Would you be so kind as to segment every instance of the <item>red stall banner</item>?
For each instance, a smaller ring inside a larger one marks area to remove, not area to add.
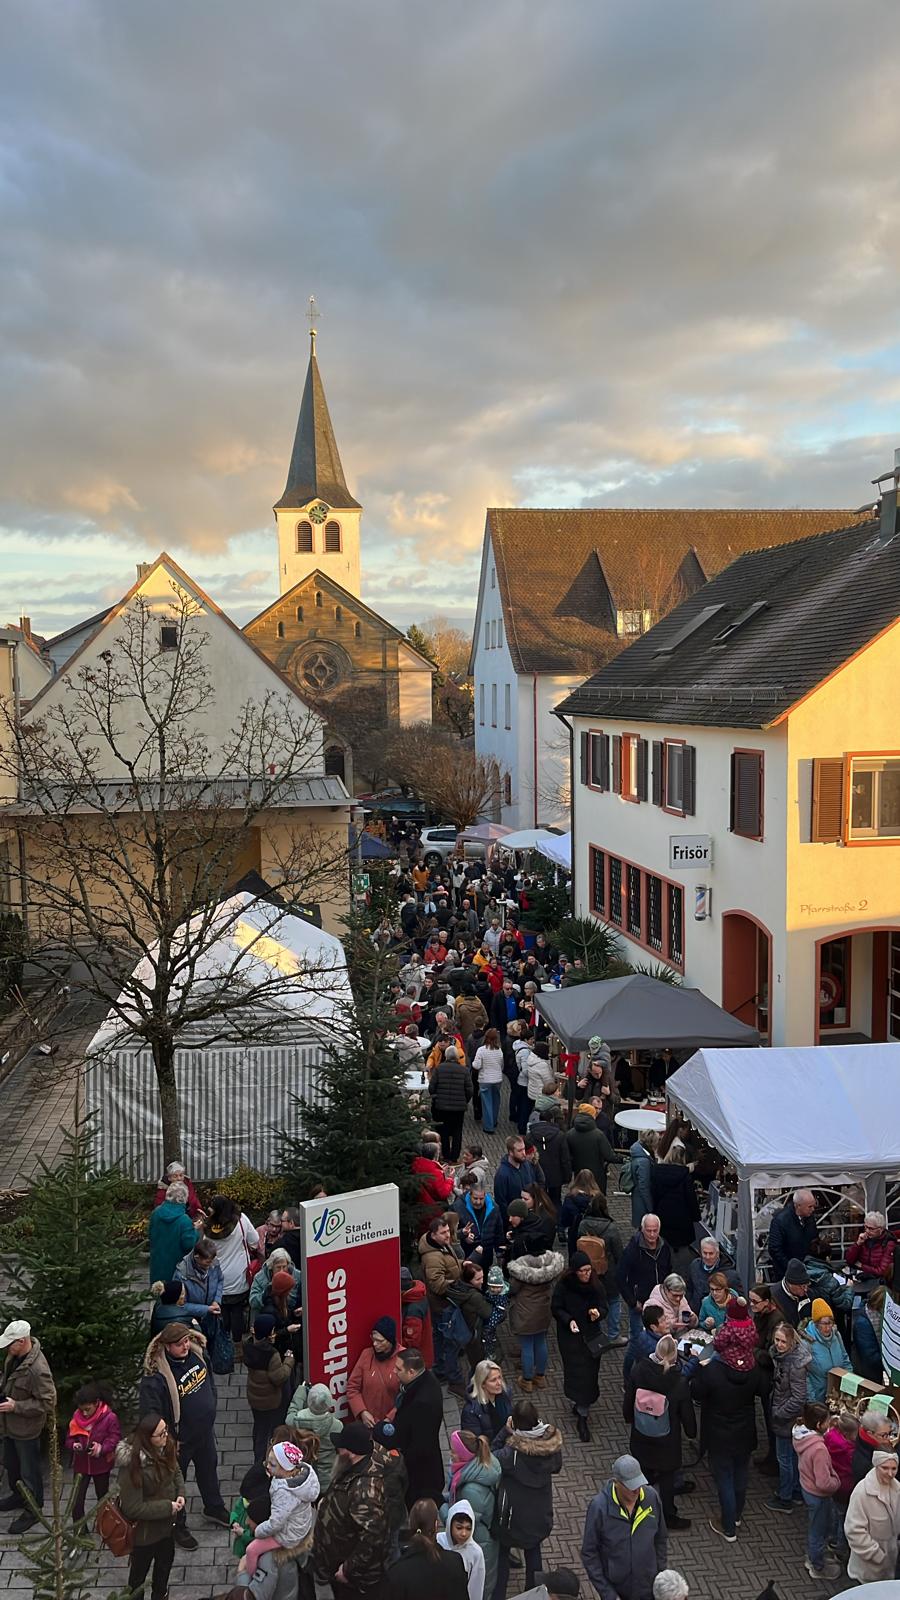
[[[378,1318],[388,1315],[395,1319],[399,1335],[401,1324],[399,1194],[396,1184],[387,1184],[302,1203],[303,1312],[305,1372],[308,1383],[323,1383],[330,1389],[338,1418],[350,1417],[346,1395],[347,1381],[359,1354],[370,1344],[372,1327]]]

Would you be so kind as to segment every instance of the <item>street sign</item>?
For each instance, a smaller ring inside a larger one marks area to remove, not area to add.
[[[698,870],[712,868],[712,840],[710,835],[680,835],[669,837],[669,870]]]

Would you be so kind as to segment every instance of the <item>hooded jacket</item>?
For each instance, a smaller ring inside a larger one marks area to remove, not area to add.
[[[519,1337],[547,1332],[551,1322],[551,1298],[553,1285],[566,1269],[565,1258],[556,1251],[548,1250],[538,1255],[527,1254],[512,1260],[508,1264],[511,1293],[509,1312],[509,1325],[512,1332]]]
[[[48,1363],[42,1352],[40,1341],[32,1337],[30,1350],[17,1362],[6,1349],[1,1384],[4,1396],[15,1401],[16,1405],[14,1411],[0,1413],[0,1437],[25,1440],[37,1439],[49,1421],[57,1402],[56,1389]]]
[[[836,1425],[829,1428],[825,1436],[825,1441],[833,1468],[840,1482],[839,1494],[842,1500],[847,1500],[854,1486],[853,1465],[855,1441],[845,1437]]]
[[[295,1390],[286,1417],[287,1425],[315,1433],[319,1440],[319,1452],[316,1469],[322,1491],[328,1486],[335,1465],[336,1451],[332,1437],[341,1431],[343,1424],[335,1414],[330,1397],[328,1409],[313,1411],[308,1403],[312,1391],[324,1391],[324,1385],[311,1385],[301,1382]],[[322,1394],[323,1402],[326,1394]]]
[[[270,1516],[256,1525],[255,1538],[275,1538],[284,1549],[304,1543],[310,1533],[313,1521],[313,1505],[319,1496],[320,1486],[316,1472],[305,1461],[297,1472],[286,1478],[272,1477],[270,1485]]]
[[[440,1315],[448,1305],[447,1290],[460,1279],[462,1263],[461,1253],[453,1244],[439,1245],[430,1240],[426,1233],[419,1239],[417,1248],[428,1293],[429,1304],[434,1315]]]
[[[445,1530],[438,1534],[438,1544],[443,1549],[455,1552],[461,1559],[465,1568],[468,1594],[468,1600],[483,1600],[486,1574],[484,1554],[475,1538],[476,1515],[469,1499],[463,1498],[456,1501],[448,1508],[445,1520]],[[453,1543],[451,1523],[455,1516],[467,1516],[472,1524],[472,1533],[464,1543]]]
[[[502,1470],[498,1506],[500,1514],[500,1542],[505,1547],[529,1548],[541,1543],[551,1533],[553,1526],[553,1505],[552,1478],[562,1467],[562,1436],[554,1425],[544,1423],[537,1437],[518,1431],[510,1432],[507,1443],[494,1453]]]
[[[174,1521],[172,1503],[184,1494],[185,1488],[183,1476],[177,1462],[171,1470],[155,1463],[149,1454],[141,1452],[141,1484],[136,1486],[131,1475],[132,1447],[130,1441],[121,1441],[116,1450],[115,1460],[118,1471],[118,1497],[122,1514],[135,1524],[134,1543],[136,1548],[156,1543],[170,1536]]]
[[[566,1136],[573,1172],[577,1173],[585,1168],[591,1172],[602,1191],[606,1191],[608,1165],[615,1160],[615,1154],[606,1136],[596,1124],[595,1118],[586,1112],[577,1112],[572,1127]]]
[[[357,1462],[340,1463],[329,1485],[320,1498],[313,1539],[313,1567],[316,1578],[323,1583],[329,1582],[342,1566],[350,1588],[374,1596],[378,1591],[384,1569],[389,1537],[383,1472],[373,1453]]]
[[[284,1386],[292,1375],[294,1362],[286,1362],[270,1339],[257,1340],[248,1336],[242,1346],[243,1360],[246,1373],[246,1394],[248,1403],[253,1411],[273,1411],[278,1409],[284,1397]]]
[[[590,1502],[586,1516],[581,1553],[583,1565],[601,1600],[651,1600],[654,1578],[667,1564],[667,1533],[657,1490],[649,1487],[641,1488],[635,1512],[630,1516],[619,1501],[615,1483],[611,1479]]]
[[[780,1354],[773,1345],[770,1351],[773,1363],[773,1372],[771,1398],[771,1419],[773,1433],[778,1437],[791,1437],[793,1425],[799,1417],[807,1397],[807,1370],[810,1364],[810,1350],[802,1340],[798,1345],[784,1354]]]
[[[492,1600],[496,1574],[499,1546],[491,1531],[493,1523],[501,1471],[495,1456],[491,1455],[488,1464],[483,1464],[475,1457],[463,1467],[457,1479],[455,1496],[466,1496],[476,1516],[474,1537],[484,1553],[486,1566],[485,1581],[485,1600]],[[446,1527],[451,1498],[448,1474],[448,1486],[445,1490],[440,1513]]]
[[[302,1293],[302,1271],[292,1264],[287,1267],[283,1264],[279,1267],[272,1269],[271,1260],[267,1260],[255,1275],[251,1286],[249,1303],[251,1314],[261,1312],[271,1294],[271,1282],[275,1271],[280,1270],[291,1271],[294,1281],[294,1287],[297,1292],[297,1301],[299,1301]],[[275,1248],[284,1248],[283,1244]]]
[[[192,1332],[189,1337],[188,1364],[181,1373],[182,1380],[187,1380],[187,1391],[182,1402],[179,1383],[163,1342],[165,1331],[150,1341],[145,1354],[139,1390],[139,1414],[143,1415],[150,1411],[158,1413],[176,1436],[183,1441],[208,1431],[214,1421],[216,1406],[216,1392],[215,1381],[206,1351],[206,1341],[202,1334]]]
[[[810,1322],[802,1335],[803,1340],[809,1347],[810,1360],[807,1369],[807,1400],[824,1402],[829,1370],[835,1367],[851,1368],[851,1361],[839,1333],[833,1328],[831,1339],[825,1340],[816,1323]]]
[[[800,1486],[810,1494],[821,1497],[829,1497],[841,1490],[840,1478],[834,1469],[824,1436],[816,1431],[808,1428],[801,1423],[794,1426],[791,1437],[794,1450],[798,1459]]]

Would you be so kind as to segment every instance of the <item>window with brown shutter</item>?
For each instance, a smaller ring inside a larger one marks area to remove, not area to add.
[[[811,842],[841,842],[843,835],[844,786],[844,759],[840,758],[817,758],[813,760],[812,791]]]
[[[581,732],[579,741],[580,749],[580,781],[582,785],[587,785],[589,780],[589,772],[588,768],[590,735],[586,732]]]
[[[664,746],[662,741],[652,741],[651,785],[652,803],[660,807],[663,802],[663,757]]]
[[[589,781],[591,787],[604,791],[609,790],[609,739],[607,735],[601,732],[591,732],[590,737]]]
[[[761,840],[763,836],[763,783],[764,761],[763,752],[757,751],[735,750],[731,758],[731,793],[730,824],[732,832],[747,839]]]

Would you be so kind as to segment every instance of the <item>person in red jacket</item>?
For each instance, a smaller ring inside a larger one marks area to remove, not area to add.
[[[353,1419],[361,1421],[371,1428],[378,1422],[393,1419],[400,1383],[396,1368],[397,1329],[395,1319],[384,1315],[373,1324],[370,1344],[360,1354],[348,1378],[346,1394]]]
[[[416,1202],[422,1209],[422,1227],[426,1227],[431,1220],[445,1211],[454,1188],[453,1168],[443,1167],[439,1164],[440,1142],[422,1140],[419,1154],[413,1160],[411,1169],[413,1174],[421,1177],[422,1181]]]
[[[72,1507],[73,1522],[77,1523],[84,1516],[88,1484],[93,1483],[97,1502],[108,1493],[111,1473],[121,1435],[119,1419],[109,1403],[108,1396],[103,1386],[89,1381],[75,1393],[76,1408],[68,1429],[65,1447],[70,1450],[77,1488]]]
[[[850,1245],[846,1251],[847,1262],[854,1270],[854,1275],[859,1278],[876,1280],[889,1283],[892,1279],[896,1241],[887,1231],[885,1217],[879,1212],[867,1212],[864,1221],[864,1227],[855,1244]]]
[[[186,1207],[187,1214],[192,1220],[203,1214],[203,1209],[193,1183],[188,1176],[182,1163],[178,1162],[171,1162],[167,1167],[163,1176],[160,1181],[155,1195],[154,1206],[160,1206],[166,1199],[166,1190],[171,1183],[178,1182],[184,1183],[188,1191]]]
[[[434,1364],[434,1351],[431,1318],[425,1282],[413,1278],[409,1268],[401,1267],[400,1277],[402,1316],[401,1336],[403,1347],[418,1349],[430,1370]]]

